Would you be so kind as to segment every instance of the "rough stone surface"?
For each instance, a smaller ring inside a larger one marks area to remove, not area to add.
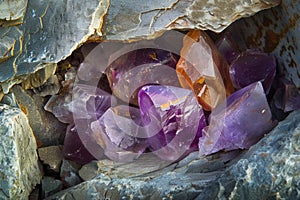
[[[62,152],[62,147],[60,146],[48,146],[50,147],[46,147],[40,148],[38,150],[38,154],[40,158],[40,159],[43,163],[44,164],[49,166],[49,168],[55,172],[59,172],[60,170],[61,165],[63,157]]]
[[[16,100],[21,108],[27,115],[29,122],[37,141],[41,143],[40,145],[45,146],[62,144],[65,133],[66,126],[57,120],[52,113],[50,113],[44,110],[44,104],[45,100],[41,97],[28,90],[24,90],[21,86],[15,85],[11,91],[16,98]]]
[[[3,52],[0,57],[0,82],[7,81],[7,85],[2,85],[7,92],[11,85],[18,80],[24,80],[28,75],[45,67],[45,63],[56,63],[70,55],[76,48],[96,32],[101,35],[100,27],[102,26],[102,18],[108,7],[108,3],[106,0],[100,1],[96,0],[82,1],[75,0],[61,1],[27,1],[11,1],[11,9],[16,8],[16,2],[22,7],[21,2],[25,2],[27,7],[23,23],[17,26],[12,26],[5,28],[1,28],[0,33],[0,43],[5,45],[0,45],[0,52]],[[9,51],[8,55],[4,53]],[[4,1],[2,4],[9,1]],[[14,79],[15,81],[9,81]]]
[[[0,104],[0,141],[1,139],[0,152],[0,199],[27,199],[34,186],[40,182],[41,176],[38,164],[38,159],[36,151],[37,145],[31,129],[28,123],[28,121],[24,113],[19,109]]]
[[[238,152],[218,153],[207,157],[196,158],[194,153],[184,159],[164,173],[145,174],[129,178],[117,178],[107,174],[100,174],[95,178],[82,183],[74,187],[53,195],[50,199],[103,199],[107,198],[114,199],[160,199],[164,198],[169,199],[209,199],[272,199],[276,198],[299,199],[299,182],[300,140],[300,110],[292,113],[287,119],[283,121],[271,132],[258,143],[252,147],[249,151],[240,153]]]
[[[59,191],[63,188],[62,182],[59,180],[52,178],[54,177],[49,177],[45,176],[44,178],[43,176],[42,183],[42,195],[44,198],[50,196],[50,195],[55,193]]]
[[[79,171],[79,176],[85,181],[86,181],[93,178],[98,174],[98,170],[97,161],[93,161],[91,162],[86,164],[82,166],[80,170]]]
[[[73,186],[78,184],[81,182],[82,182],[79,176],[78,175],[78,171],[80,167],[81,166],[75,163],[75,162],[63,159],[60,172],[60,176],[62,180],[64,185],[67,187]]]

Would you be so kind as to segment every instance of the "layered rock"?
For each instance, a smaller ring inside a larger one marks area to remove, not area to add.
[[[40,183],[41,177],[40,170],[38,166],[38,158],[36,150],[37,148],[36,142],[31,128],[25,115],[20,109],[10,107],[6,105],[0,105],[0,137],[2,145],[0,147],[0,158],[1,162],[0,167],[0,172],[1,176],[0,181],[0,199],[27,199],[31,191],[32,191],[36,184]]]

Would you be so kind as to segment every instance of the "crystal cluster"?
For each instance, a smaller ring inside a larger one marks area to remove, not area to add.
[[[200,155],[207,155],[220,151],[228,151],[238,149],[246,149],[255,143],[273,128],[276,123],[272,118],[272,114],[267,99],[271,99],[271,95],[275,93],[275,104],[278,108],[288,111],[299,108],[299,92],[288,82],[284,80],[276,92],[270,91],[276,71],[276,62],[274,56],[264,53],[257,49],[238,49],[233,39],[229,33],[222,34],[215,43],[204,31],[194,30],[187,33],[183,40],[183,45],[179,56],[172,52],[156,48],[133,48],[129,45],[123,44],[118,48],[110,48],[111,56],[104,52],[104,46],[110,47],[106,42],[98,51],[91,51],[92,58],[88,57],[79,67],[77,76],[78,80],[68,85],[62,94],[49,101],[46,108],[54,113],[60,120],[69,124],[65,140],[64,151],[64,156],[80,163],[85,163],[93,159],[102,159],[106,157],[112,160],[122,162],[129,162],[139,158],[143,154],[151,153],[163,160],[172,161],[178,160],[192,151],[198,150]],[[105,62],[107,67],[103,69]]]

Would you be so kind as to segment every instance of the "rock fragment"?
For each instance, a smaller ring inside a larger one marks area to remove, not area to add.
[[[62,152],[62,147],[60,146],[50,146],[48,147],[39,148],[38,150],[38,154],[41,160],[45,165],[49,166],[50,170],[52,170],[55,172],[59,173],[63,157]]]
[[[32,131],[28,123],[28,121],[24,113],[19,109],[10,107],[7,105],[0,104],[0,138],[1,142],[0,149],[0,199],[27,199],[29,195],[35,186],[35,185],[39,183],[41,179],[40,171],[38,165],[38,159],[36,151],[37,145]]]

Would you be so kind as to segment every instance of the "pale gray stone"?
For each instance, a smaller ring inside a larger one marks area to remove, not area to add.
[[[66,125],[60,122],[55,118],[53,114],[44,110],[44,106],[45,100],[41,97],[28,90],[24,90],[21,86],[15,85],[11,90],[12,94],[14,94],[15,98],[22,110],[26,113],[31,127],[37,140],[42,146],[46,146],[62,144],[66,129]]]
[[[64,185],[67,187],[73,186],[78,184],[82,182],[78,174],[78,170],[79,170],[81,166],[76,163],[72,161],[63,159],[60,171],[60,175],[61,179],[62,180]]]
[[[62,152],[62,147],[60,146],[50,146],[46,147],[40,148],[38,150],[38,154],[40,159],[43,163],[45,165],[49,166],[49,168],[55,172],[60,172],[60,169],[63,157]]]
[[[54,194],[60,191],[61,189],[62,191],[63,186],[61,181],[56,179],[52,177],[45,176],[44,178],[43,176],[42,183],[42,195],[44,198],[50,196],[52,194]]]
[[[93,178],[97,175],[98,175],[98,170],[97,161],[93,161],[89,163],[88,163],[84,165],[83,165],[79,171],[79,176],[85,181],[89,180]]]
[[[38,159],[36,151],[37,145],[32,131],[28,123],[28,121],[24,113],[20,109],[11,107],[7,105],[0,104],[0,141],[1,139],[0,152],[0,199],[27,199],[31,191],[32,191],[36,184],[40,183],[41,177],[40,171],[38,165]]]

